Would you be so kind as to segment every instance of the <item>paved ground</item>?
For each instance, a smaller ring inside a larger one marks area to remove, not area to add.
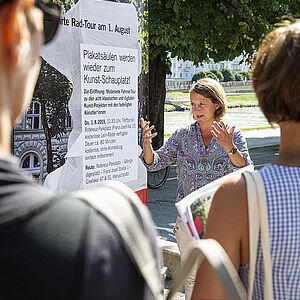
[[[275,128],[273,129],[252,130],[250,130],[242,131],[243,135],[245,136],[247,141],[248,147],[250,150],[254,148],[262,148],[267,146],[278,145],[279,145],[280,139],[280,130],[279,128]]]

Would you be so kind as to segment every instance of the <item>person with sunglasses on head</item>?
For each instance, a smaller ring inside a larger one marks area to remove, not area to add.
[[[196,121],[185,128],[181,128],[175,131],[164,145],[156,151],[153,150],[151,144],[153,139],[158,133],[151,133],[155,126],[150,126],[150,123],[141,118],[141,122],[143,141],[143,152],[140,157],[148,170],[153,171],[162,169],[176,161],[177,165],[177,177],[178,181],[177,196],[177,201],[179,201],[192,192],[217,179],[236,170],[252,163],[248,151],[246,141],[241,132],[234,127],[224,123],[222,119],[226,112],[226,97],[224,89],[218,81],[210,78],[203,78],[194,83],[190,90],[191,117]],[[192,243],[192,238],[189,232],[185,228],[182,218],[178,215],[174,229],[174,232],[181,255],[181,260],[184,264]],[[196,267],[194,267],[187,279],[185,285],[185,298],[189,300],[192,294],[196,271]]]
[[[40,69],[40,49],[43,43],[50,42],[58,28],[60,12],[58,6],[43,1],[23,0],[0,0],[0,266],[0,299],[24,300],[33,299],[65,300],[70,299],[126,299],[130,300],[155,299],[126,250],[125,244],[116,228],[106,218],[85,202],[71,195],[58,195],[54,192],[41,187],[19,169],[17,159],[10,155],[11,135],[13,127],[29,105]],[[153,265],[159,274],[160,256],[156,243],[156,236],[153,223],[148,212],[141,205],[135,209],[143,216],[144,227],[157,263]],[[96,196],[101,197],[100,191]],[[104,199],[107,203],[111,199]]]
[[[294,23],[285,21],[277,25],[274,30],[267,35],[260,46],[252,68],[253,87],[258,99],[259,105],[270,124],[277,123],[280,128],[280,139],[279,154],[273,162],[258,171],[261,177],[266,199],[267,220],[265,219],[269,232],[271,265],[272,277],[264,283],[265,261],[269,261],[262,250],[267,240],[261,233],[257,244],[254,278],[250,277],[250,264],[249,260],[250,252],[249,242],[250,234],[252,243],[255,232],[254,226],[249,226],[248,213],[248,197],[256,191],[246,190],[249,188],[244,175],[240,175],[221,185],[214,197],[208,217],[205,238],[217,240],[224,248],[239,274],[246,289],[250,286],[251,299],[271,299],[265,293],[270,293],[273,300],[292,299],[300,299],[300,19]],[[227,299],[225,292],[211,267],[204,260],[198,271],[192,299]],[[264,289],[264,285],[268,285],[271,280],[273,288]],[[259,202],[263,203],[260,197]],[[260,206],[260,213],[263,211]]]

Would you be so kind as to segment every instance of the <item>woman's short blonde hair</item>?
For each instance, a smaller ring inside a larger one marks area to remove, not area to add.
[[[204,78],[199,80],[191,86],[190,93],[195,92],[202,95],[203,97],[211,99],[212,102],[220,105],[220,107],[216,110],[215,115],[215,119],[216,121],[220,121],[225,114],[227,109],[226,95],[224,89],[221,84],[217,81],[213,79],[209,78]]]
[[[257,96],[259,104],[264,114],[270,123],[289,120],[300,122],[300,20],[294,23],[287,21],[282,23],[270,33],[266,37],[260,46],[254,63],[252,67],[252,77],[254,90]]]

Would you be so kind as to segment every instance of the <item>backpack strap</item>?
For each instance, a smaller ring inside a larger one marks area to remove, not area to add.
[[[128,253],[134,263],[140,272],[153,294],[156,300],[163,300],[164,289],[161,282],[156,260],[149,239],[146,234],[143,219],[147,217],[145,209],[138,196],[125,185],[119,182],[110,181],[93,190],[83,190],[72,193],[72,195],[86,202],[96,210],[107,218],[116,228],[123,240]]]

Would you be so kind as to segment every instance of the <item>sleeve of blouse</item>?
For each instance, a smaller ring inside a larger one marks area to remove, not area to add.
[[[139,156],[146,168],[150,171],[156,171],[165,168],[171,164],[176,160],[177,156],[177,152],[178,146],[182,136],[184,129],[178,129],[180,130],[176,130],[162,147],[154,152],[154,160],[152,164],[150,165],[146,164],[143,157],[143,151],[140,156]]]
[[[235,145],[238,149],[242,155],[245,159],[246,161],[246,165],[250,165],[253,164],[252,160],[251,160],[247,146],[247,142],[245,138],[240,130],[236,130],[234,134],[233,141]]]

